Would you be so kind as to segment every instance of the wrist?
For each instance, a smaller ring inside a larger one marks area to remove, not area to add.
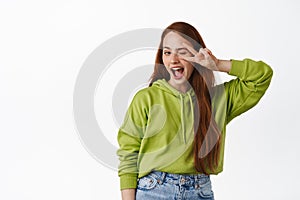
[[[228,73],[230,71],[231,67],[231,61],[229,60],[223,60],[217,59],[217,67],[218,71],[222,72],[226,72]]]

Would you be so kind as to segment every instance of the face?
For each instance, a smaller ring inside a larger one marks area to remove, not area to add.
[[[186,85],[187,81],[190,77],[194,69],[193,65],[189,62],[183,59],[182,56],[192,57],[191,56],[193,55],[181,44],[184,43],[188,44],[191,46],[193,45],[187,40],[177,33],[171,31],[164,37],[163,42],[163,63],[170,75],[170,78],[169,83],[177,88],[181,85]]]

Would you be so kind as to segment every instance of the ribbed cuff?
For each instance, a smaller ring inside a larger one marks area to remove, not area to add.
[[[231,59],[233,60],[231,60],[232,64],[231,68],[228,74],[231,75],[239,77],[243,77],[244,71],[244,67],[243,67],[245,63],[245,61],[235,60]]]
[[[137,174],[125,174],[120,176],[120,189],[123,190],[123,189],[136,188],[137,186]]]

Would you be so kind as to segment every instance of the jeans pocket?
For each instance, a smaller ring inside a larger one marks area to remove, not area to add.
[[[150,190],[154,188],[155,188],[155,187],[157,184],[157,180],[153,177],[149,175],[147,175],[143,177],[138,180],[138,183],[137,188],[141,190]]]
[[[213,196],[214,198],[214,194],[212,190],[211,181],[209,181],[201,185],[199,189],[198,188],[198,193],[201,198],[206,199],[214,199]]]

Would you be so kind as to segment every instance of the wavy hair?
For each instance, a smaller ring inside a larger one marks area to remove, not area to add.
[[[194,163],[196,171],[208,174],[213,173],[216,169],[219,163],[220,155],[220,138],[221,134],[213,115],[211,101],[213,94],[213,89],[215,85],[215,78],[212,71],[198,64],[193,63],[194,69],[188,81],[193,89],[197,98],[194,108],[194,128],[195,132],[193,144],[194,148]],[[206,46],[200,34],[194,27],[187,23],[183,22],[175,22],[168,26],[163,32],[161,36],[161,40],[156,55],[154,71],[150,79],[150,87],[157,79],[163,79],[170,80],[170,75],[164,66],[162,57],[163,55],[163,41],[166,35],[171,31],[178,33],[192,44],[195,50],[199,51],[200,47],[205,48]]]

